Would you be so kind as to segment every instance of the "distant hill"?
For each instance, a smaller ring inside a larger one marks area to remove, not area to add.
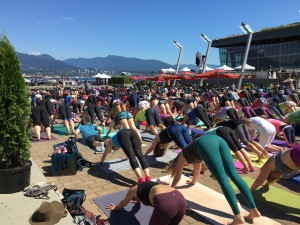
[[[76,67],[72,65],[70,65],[62,61],[54,59],[54,58],[49,55],[45,54],[39,55],[31,55],[17,52],[17,55],[20,61],[21,65],[21,69],[28,70],[39,70],[54,71],[68,69],[76,69]]]
[[[21,63],[21,68],[23,72],[42,72],[46,73],[48,72],[65,73],[72,74],[79,69],[91,69],[91,68],[108,71],[126,72],[157,73],[161,69],[173,68],[176,69],[176,65],[172,65],[158,60],[146,60],[135,58],[129,58],[121,56],[116,56],[110,55],[106,57],[86,58],[73,58],[67,59],[63,61],[57,60],[49,55],[45,54],[34,56],[36,55],[32,55],[21,53],[17,53],[19,59]],[[193,70],[198,71],[195,64],[182,64],[179,68],[187,67]],[[216,68],[216,65],[208,65],[209,67]]]
[[[120,71],[137,72],[153,72],[151,71],[157,72],[161,69],[164,68],[175,67],[171,65],[158,60],[146,60],[135,58],[128,58],[121,56],[116,56],[110,55],[106,57],[86,58],[76,58],[78,59],[73,58],[64,60],[64,62],[65,62],[71,65],[81,68],[96,68],[104,70]]]

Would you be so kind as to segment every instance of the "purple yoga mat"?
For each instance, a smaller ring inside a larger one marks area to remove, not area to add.
[[[34,136],[31,138],[30,139],[31,142],[33,143],[46,141],[57,140],[57,138],[51,135],[51,140],[48,140],[47,137],[47,133],[45,132],[41,132],[40,137],[40,141],[37,141],[37,140],[36,136]]]
[[[288,146],[285,141],[279,140],[274,139],[272,142],[273,145],[276,145],[280,147],[288,147]],[[253,140],[258,141],[260,140],[256,138]]]
[[[198,134],[203,135],[205,134],[205,131],[203,130],[198,129],[194,128],[191,128],[191,132],[192,131]]]
[[[97,198],[93,199],[94,203],[106,214],[111,225],[148,225],[153,211],[153,207],[140,204],[129,203],[124,209],[119,210],[116,212],[111,212],[107,210],[106,209],[106,205],[108,205],[112,203],[116,205],[124,198],[128,190],[125,190]]]

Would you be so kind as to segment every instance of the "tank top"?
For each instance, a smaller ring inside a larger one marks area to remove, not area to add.
[[[202,160],[199,155],[196,148],[196,143],[197,139],[195,139],[195,140],[186,146],[182,149],[182,153],[186,161],[191,164],[197,163],[202,161]]]
[[[166,144],[172,142],[172,138],[169,137],[167,129],[162,130],[159,134],[160,142],[162,144]]]
[[[137,196],[143,204],[147,206],[152,204],[151,203],[149,197],[150,192],[152,188],[153,187],[159,184],[159,183],[151,181],[147,181],[149,182],[143,182],[145,183],[138,184],[137,192]]]

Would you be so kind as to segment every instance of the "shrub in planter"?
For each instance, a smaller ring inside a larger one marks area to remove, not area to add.
[[[0,125],[1,123],[0,132],[0,193],[6,192],[1,189],[1,183],[4,184],[1,180],[1,172],[13,169],[18,175],[20,172],[20,168],[31,166],[30,157],[30,148],[31,146],[29,138],[29,125],[31,111],[29,91],[28,91],[27,86],[21,72],[19,60],[13,47],[10,43],[5,33],[0,36]],[[28,185],[28,179],[30,179],[30,172],[26,182],[18,181],[17,185],[21,186]],[[3,182],[8,185],[9,178]],[[18,191],[25,187],[17,187]],[[27,177],[28,175],[28,169],[27,171]]]

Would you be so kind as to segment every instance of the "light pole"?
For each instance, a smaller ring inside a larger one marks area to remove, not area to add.
[[[206,54],[205,61],[203,66],[202,73],[204,73],[206,69],[207,64],[209,55],[212,42],[203,32],[200,36],[204,41],[208,43],[207,50],[206,49]]]
[[[247,60],[249,51],[252,38],[253,32],[253,31],[249,25],[244,22],[243,21],[240,27],[245,34],[248,34],[248,38],[246,47],[245,54],[242,66],[241,71],[238,82],[237,88],[240,89],[241,87],[242,82],[242,78],[244,70]]]
[[[176,74],[178,74],[180,62],[181,57],[183,49],[183,48],[175,39],[173,43],[177,48],[181,49],[180,50],[178,58],[176,70]],[[176,78],[173,83],[173,89],[175,89],[176,82]]]

